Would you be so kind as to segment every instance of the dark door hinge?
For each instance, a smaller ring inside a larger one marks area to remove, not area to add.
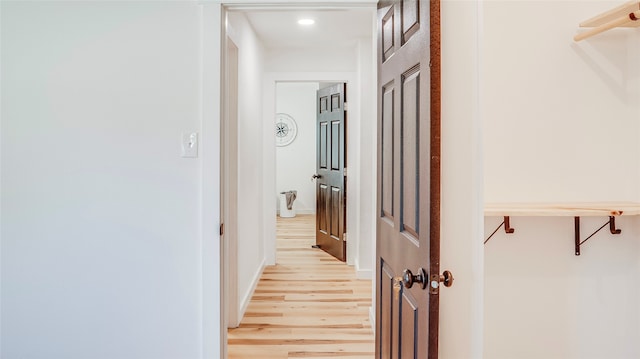
[[[221,223],[220,225],[219,232],[221,236],[224,235],[224,223]]]

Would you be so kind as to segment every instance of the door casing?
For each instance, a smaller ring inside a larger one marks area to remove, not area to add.
[[[221,164],[222,168],[221,177],[221,202],[222,206],[221,211],[223,228],[221,228],[222,243],[227,261],[227,274],[224,278],[224,292],[226,296],[227,310],[224,311],[229,328],[234,328],[238,326],[240,321],[240,309],[238,305],[238,290],[237,281],[230,279],[238,276],[238,263],[237,259],[238,253],[237,239],[238,217],[237,197],[238,193],[238,165],[236,160],[238,155],[238,143],[228,139],[236,139],[238,135],[238,126],[237,122],[238,108],[238,48],[227,35],[226,40],[226,60],[225,93],[226,105],[223,110],[225,114],[221,122],[221,130],[223,134],[221,138]]]
[[[357,73],[351,72],[271,72],[265,74],[264,85],[264,92],[263,111],[265,118],[274,117],[276,112],[276,87],[278,82],[327,82],[346,83],[349,88],[354,89],[354,84],[358,84]],[[264,199],[266,203],[264,207],[274,208],[273,215],[266,212],[263,220],[265,224],[265,252],[267,265],[274,265],[276,261],[275,213],[276,203],[275,196],[266,195]],[[347,203],[351,203],[347,208],[347,223],[355,223],[359,215],[356,206],[352,206],[355,200],[348,196]],[[347,264],[351,265],[355,264],[356,242],[347,240]],[[357,90],[353,90],[350,96],[349,115],[351,119],[358,115],[359,100],[353,98],[358,96],[352,93]],[[271,143],[266,146],[265,152],[272,151],[266,155],[272,155],[275,160],[275,141],[271,135],[272,132],[268,129]],[[349,169],[349,178],[356,182],[359,177],[359,173],[355,165],[353,169]],[[273,188],[275,188],[275,169],[265,169],[264,176],[273,179]],[[352,131],[347,131],[348,137],[347,141],[348,146],[357,141],[353,137],[358,135]],[[347,191],[348,195],[355,195],[353,190],[349,187]],[[355,229],[350,229],[351,233],[355,236]],[[357,186],[357,183],[350,183],[349,186]],[[371,275],[366,272],[363,276]],[[353,154],[350,147],[348,151]],[[351,162],[353,157],[348,160]]]
[[[284,72],[282,73],[265,73],[263,89],[264,99],[263,103],[265,116],[275,114],[275,96],[276,83],[297,81],[312,82],[341,82],[350,84],[351,89],[358,90],[363,74],[355,72]],[[271,196],[271,191],[266,190],[270,185],[270,180],[266,180],[264,195],[264,219],[265,250],[266,264],[275,264],[275,196]],[[204,347],[204,357],[215,357],[226,358],[226,330],[228,321],[224,314],[230,309],[228,299],[223,296],[225,286],[220,286],[220,311],[217,315],[222,319],[220,324],[220,354],[212,353],[206,349],[212,345],[205,340]],[[226,11],[230,8],[236,9],[251,10],[251,6],[248,7],[238,3],[224,4],[205,4],[203,8],[213,8],[213,11],[204,11],[224,19]],[[220,249],[220,274],[224,281],[233,270],[229,266],[234,264],[224,256],[224,246],[232,246],[232,243],[225,243]],[[274,149],[273,153],[265,151],[266,158],[275,157],[275,143],[269,143],[273,140],[272,131],[265,130],[269,133],[264,138],[266,148]],[[350,111],[352,117],[359,116],[360,96],[351,96]],[[211,191],[212,176],[210,171],[203,171],[203,194]],[[350,264],[354,264],[357,243],[349,240],[347,244],[349,256],[346,261]],[[211,130],[206,131],[203,120],[203,140],[208,139],[210,144],[215,142],[215,137],[222,135]],[[359,172],[358,165],[349,170],[352,186],[357,186],[356,178],[359,178]],[[347,214],[347,218],[358,218],[361,210],[356,206],[350,206]],[[361,4],[356,5],[344,3],[330,5],[331,8],[362,8]],[[216,57],[215,52],[205,51],[203,63],[215,63],[211,59]],[[207,93],[215,94],[216,90],[206,86],[207,83],[212,84],[211,78],[205,81],[203,97],[208,98]],[[367,270],[357,273],[360,278],[370,278],[373,270]],[[216,42],[214,34],[210,32],[205,38],[204,42],[212,44]],[[227,100],[223,90],[217,93],[221,104],[225,104]],[[204,336],[211,337],[206,334],[215,332],[213,328],[204,324]],[[208,278],[212,278],[211,273],[205,269],[203,273],[203,279],[206,284]],[[207,298],[211,296],[206,288],[203,295],[204,302],[209,306]],[[211,257],[210,253],[215,251],[215,247],[203,254],[203,259]],[[211,239],[206,237],[205,227],[211,227],[203,225],[203,243]],[[226,57],[226,48],[221,46],[220,58]],[[207,218],[207,213],[216,213],[214,211],[203,209],[203,218]],[[225,240],[229,241],[232,237],[227,227]],[[276,5],[275,10],[279,7],[290,10],[291,6]],[[348,234],[353,237],[358,236],[355,230]],[[355,136],[359,133],[355,131],[348,131],[350,135]],[[269,173],[264,172],[265,179],[272,177]],[[226,38],[224,26],[222,27],[221,34]],[[371,76],[373,82],[376,76],[372,71]],[[225,116],[221,108],[220,119]],[[372,17],[376,10],[372,6]],[[362,215],[369,215],[368,211],[364,211]],[[349,150],[350,153],[360,153],[357,151]],[[203,118],[207,118],[207,114],[203,113]],[[347,141],[355,144],[359,141]],[[205,323],[211,316],[206,316]],[[372,228],[376,222],[372,220]],[[357,163],[360,161],[352,161],[350,163]],[[275,173],[272,181],[275,183]],[[375,122],[371,124],[375,129]],[[348,191],[353,194],[357,191]],[[222,215],[224,209],[220,208]],[[226,65],[222,63],[222,69]],[[216,117],[214,112],[212,119]],[[216,125],[211,123],[207,126]],[[215,154],[216,150],[210,152]]]

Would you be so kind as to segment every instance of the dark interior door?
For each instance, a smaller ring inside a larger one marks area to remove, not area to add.
[[[376,358],[414,359],[437,358],[438,332],[440,172],[439,18],[439,1],[405,1],[379,1],[378,12],[378,161],[376,311]],[[434,275],[435,282],[431,281],[430,275]]]
[[[333,86],[317,90],[317,161],[315,179],[316,177],[316,245],[323,250],[342,261],[346,261],[346,244],[345,240],[346,224],[346,178],[345,174],[346,160],[346,112],[344,108],[346,89],[346,84],[338,84]]]

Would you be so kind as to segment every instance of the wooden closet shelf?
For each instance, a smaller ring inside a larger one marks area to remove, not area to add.
[[[506,234],[513,234],[516,230],[511,227],[510,216],[566,216],[574,217],[574,254],[578,257],[581,253],[581,246],[592,237],[603,229],[608,226],[611,234],[620,234],[622,230],[617,228],[616,223],[616,217],[624,215],[627,216],[640,215],[640,202],[586,202],[582,203],[489,203],[485,204],[485,216],[501,216],[505,219],[484,241],[485,244],[503,227]],[[587,216],[603,216],[609,218],[603,225],[590,235],[583,240],[581,234],[580,218]]]
[[[485,216],[610,216],[633,215],[640,215],[640,202],[604,202],[550,203],[533,203],[489,203],[485,204]]]

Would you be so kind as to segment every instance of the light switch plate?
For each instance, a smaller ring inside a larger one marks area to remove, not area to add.
[[[194,158],[198,157],[198,132],[193,132],[191,133],[182,133],[182,157],[187,158]]]

